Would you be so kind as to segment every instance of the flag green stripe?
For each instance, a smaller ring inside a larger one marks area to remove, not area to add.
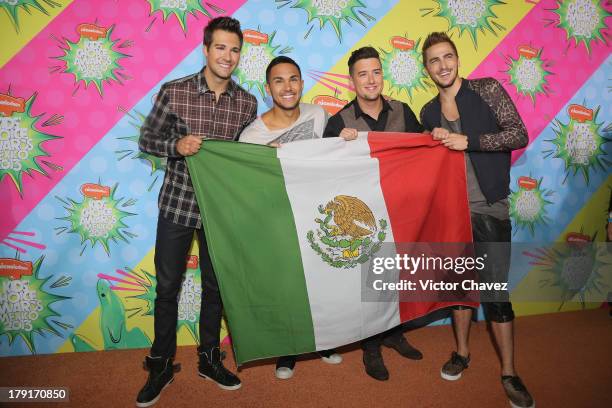
[[[263,146],[221,141],[205,141],[199,153],[188,158],[187,162],[202,216],[209,250],[218,279],[238,364],[257,358],[299,354],[315,350],[314,331],[296,228],[279,161],[276,156],[276,149]],[[271,220],[264,224],[253,223],[252,219]],[[228,185],[226,180],[236,180]],[[212,218],[206,214],[216,214]]]

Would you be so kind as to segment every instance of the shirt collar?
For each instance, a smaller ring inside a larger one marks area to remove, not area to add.
[[[197,77],[198,92],[201,94],[208,92],[210,89],[207,84],[206,79],[204,73],[205,66],[200,72]],[[231,79],[229,80],[228,86],[225,92],[232,98],[234,97],[237,89],[237,84]]]
[[[353,102],[355,107],[355,119],[359,118],[361,116],[368,115],[362,111],[356,98],[355,98]],[[382,104],[383,104],[381,112],[382,113],[389,110],[393,110],[393,109],[386,99],[381,95],[380,97],[382,100]]]

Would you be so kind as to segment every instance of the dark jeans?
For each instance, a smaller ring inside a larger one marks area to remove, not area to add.
[[[364,350],[371,350],[380,349],[383,339],[398,336],[402,336],[404,331],[404,325],[400,324],[399,326],[395,327],[384,332],[367,338],[361,341],[361,348]]]
[[[487,245],[491,243],[511,242],[511,220],[503,220],[487,215],[471,213],[471,218],[474,244],[477,257],[487,253],[486,269],[480,273],[480,280],[484,282],[503,282],[507,281],[509,271],[511,254],[510,245]],[[482,305],[486,320],[500,323],[512,321],[515,316],[507,292],[481,293]],[[456,309],[465,309],[465,307],[457,305]]]
[[[176,335],[178,316],[178,297],[180,292],[183,276],[186,270],[186,261],[189,249],[196,231],[199,243],[199,256],[202,286],[202,298],[200,312],[199,337],[202,350],[208,350],[219,345],[222,311],[222,304],[218,284],[208,251],[207,244],[203,229],[195,229],[176,224],[167,220],[160,215],[158,220],[155,253],[155,264],[157,280],[154,314],[154,330],[155,336],[151,350],[151,356],[156,357],[160,356],[164,358],[174,357],[177,343]]]

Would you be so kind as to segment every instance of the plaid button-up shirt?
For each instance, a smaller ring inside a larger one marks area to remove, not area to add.
[[[208,88],[202,70],[201,72],[163,84],[158,94],[152,110],[142,126],[139,141],[139,147],[141,151],[160,157],[168,157],[164,181],[160,191],[158,202],[161,216],[174,223],[193,228],[201,228],[201,219],[199,210],[185,160],[177,151],[177,143],[180,138],[189,134],[207,139],[236,140],[242,130],[257,117],[257,99],[231,80],[226,91],[222,93],[216,102],[215,93]]]

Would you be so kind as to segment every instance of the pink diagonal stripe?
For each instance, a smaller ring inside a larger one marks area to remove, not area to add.
[[[49,170],[49,178],[34,172],[33,177],[23,174],[23,198],[19,194],[10,177],[5,177],[0,184],[0,194],[7,209],[0,224],[0,238],[4,238],[72,168],[117,122],[124,114],[118,107],[128,111],[202,41],[202,30],[208,19],[200,13],[197,18],[190,15],[187,19],[188,32],[186,36],[174,15],[163,23],[160,11],[151,16],[148,2],[141,0],[126,1],[106,0],[95,1],[75,0],[1,69],[0,92],[5,93],[10,88],[11,95],[27,99],[37,91],[39,94],[32,108],[32,115],[46,114],[37,125],[39,130],[63,138],[45,142],[42,147],[51,155],[46,160],[62,167],[63,171]],[[66,38],[73,42],[78,41],[77,26],[82,23],[91,23],[108,28],[114,25],[111,40],[120,40],[113,49],[131,56],[117,61],[124,68],[118,71],[130,79],[119,76],[124,85],[111,81],[103,84],[104,96],[101,98],[93,83],[86,89],[81,85],[74,95],[75,83],[73,75],[57,71],[52,73],[54,66],[62,65],[63,61],[52,58],[62,55],[58,39]],[[227,15],[232,14],[245,0],[212,0],[211,2],[224,9]],[[43,128],[39,125],[52,114],[64,115],[64,121],[58,125]],[[116,47],[126,42],[133,45],[120,48]],[[150,30],[145,30],[155,18]]]
[[[470,74],[470,78],[494,77],[501,81],[514,101],[521,116],[527,127],[530,140],[536,139],[554,117],[609,55],[610,51],[610,44],[605,44],[600,40],[590,43],[590,54],[582,42],[576,47],[574,40],[568,45],[566,32],[554,24],[547,25],[552,18],[558,20],[558,15],[550,10],[558,8],[555,0],[545,0],[538,3],[527,15],[505,38],[487,58]],[[518,58],[518,48],[522,45],[528,45],[537,49],[542,49],[541,58],[553,64],[548,70],[555,75],[547,75],[548,87],[553,93],[549,96],[537,94],[535,107],[530,97],[517,93],[515,86],[509,83],[508,66],[506,62],[508,57]],[[612,10],[612,3],[602,0],[601,4],[605,7],[609,14]],[[513,153],[513,162],[525,151],[524,149]],[[604,37],[608,42],[609,28],[602,30]],[[605,26],[609,26],[611,19],[607,17]]]
[[[351,85],[345,82],[341,82],[333,80],[325,76],[320,75],[312,73],[310,73],[311,78],[316,79],[322,83],[324,81],[340,86],[351,91],[354,91],[354,88],[350,86]]]
[[[131,274],[127,273],[122,270],[118,269],[116,269],[116,272],[119,274],[134,280],[139,283],[144,284],[142,285],[147,285],[147,283],[139,278],[136,274]]]
[[[11,237],[7,237],[6,239],[23,244],[29,246],[39,249],[45,249],[46,247],[45,245],[33,242],[15,238]]]
[[[312,72],[325,75],[326,76],[332,76],[337,77],[348,80],[350,77],[349,75],[343,74],[339,74],[330,72],[315,70],[310,70],[310,72]]]
[[[35,236],[35,233],[33,232],[28,232],[16,231],[12,231],[12,234],[22,235],[29,236]]]
[[[334,92],[338,92],[338,94],[339,94],[343,93],[336,87],[332,87],[331,85],[329,85],[322,81],[319,82],[319,83]],[[313,75],[314,74],[308,74],[310,78],[316,81],[318,81],[320,80]]]
[[[25,253],[26,252],[25,249],[21,248],[11,244],[11,243],[5,241],[1,241],[0,244],[2,244],[6,246],[16,250],[21,253]]]
[[[141,287],[141,285],[121,279],[109,275],[103,274],[98,274],[97,276],[102,279],[106,279],[106,280],[118,282],[123,283],[127,285],[131,285],[139,287]]]

